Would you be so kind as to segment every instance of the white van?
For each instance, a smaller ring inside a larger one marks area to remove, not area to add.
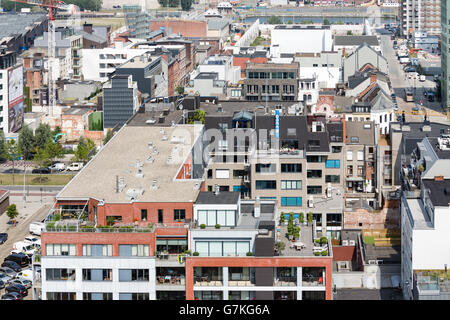
[[[42,232],[44,228],[44,223],[40,222],[31,222],[29,226],[29,230],[30,234],[35,235],[41,235]]]
[[[75,162],[71,164],[67,167],[67,171],[77,171],[79,170],[83,167],[83,163]]]
[[[424,75],[420,75],[419,80],[421,82],[427,81],[426,80],[426,76]]]
[[[65,167],[64,163],[56,163],[51,166],[48,168],[52,171],[62,171],[66,168]]]
[[[27,243],[32,244],[30,245],[34,246],[38,249],[40,249],[41,245],[41,239],[34,237],[30,236],[26,236],[28,237],[25,237],[24,242]]]
[[[21,242],[15,242],[13,246],[13,251],[12,249],[11,253],[18,253],[22,252],[28,255],[29,256],[33,255],[37,250],[34,245],[31,244],[23,241],[19,241]]]

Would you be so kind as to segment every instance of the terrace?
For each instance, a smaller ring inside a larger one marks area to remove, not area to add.
[[[448,278],[448,274],[444,273],[432,272],[428,272],[420,272],[416,273],[415,277],[416,279],[416,283],[419,293],[426,294],[434,293],[437,294],[443,293],[444,294],[450,294],[450,279]]]

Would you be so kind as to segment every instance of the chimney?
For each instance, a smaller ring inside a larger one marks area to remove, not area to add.
[[[83,31],[87,33],[92,34],[93,30],[92,24],[87,24],[86,21],[83,25]]]
[[[254,208],[254,216],[255,218],[259,218],[260,216],[261,211],[260,204],[261,206],[260,202],[260,198],[261,197],[257,196],[255,201]]]
[[[370,83],[375,83],[377,79],[377,75],[375,74],[371,74],[370,77]]]

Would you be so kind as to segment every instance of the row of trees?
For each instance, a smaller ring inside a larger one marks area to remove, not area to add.
[[[268,24],[283,24],[283,23],[280,17],[278,16],[270,16],[268,20]],[[315,23],[311,20],[304,20],[299,23],[301,24],[311,24]],[[331,25],[331,23],[328,19],[324,19],[323,21],[323,25]],[[288,19],[287,24],[293,24],[293,21]],[[343,24],[343,22],[341,21],[339,21],[334,24]]]
[[[190,10],[190,9],[192,5],[192,0],[158,0],[159,4],[163,7],[177,7],[181,5],[182,10],[186,11]]]

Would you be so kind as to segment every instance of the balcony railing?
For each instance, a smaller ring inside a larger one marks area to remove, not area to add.
[[[274,286],[296,286],[297,284],[297,277],[291,276],[280,276],[276,278],[274,282]]]
[[[197,286],[223,286],[223,281],[222,277],[216,277],[218,276],[213,277],[209,276],[205,275],[207,276],[194,276],[194,285]]]
[[[150,224],[147,226],[101,226],[81,225],[81,223],[63,224],[59,224],[54,222],[50,222],[46,224],[44,232],[52,232],[71,233],[86,232],[109,233],[153,233],[155,228],[155,224]]]
[[[158,275],[156,284],[159,285],[185,285],[185,276],[183,275],[168,275],[162,276],[164,275]]]
[[[323,277],[309,277],[303,276],[302,283],[303,286],[323,286],[325,285]]]

